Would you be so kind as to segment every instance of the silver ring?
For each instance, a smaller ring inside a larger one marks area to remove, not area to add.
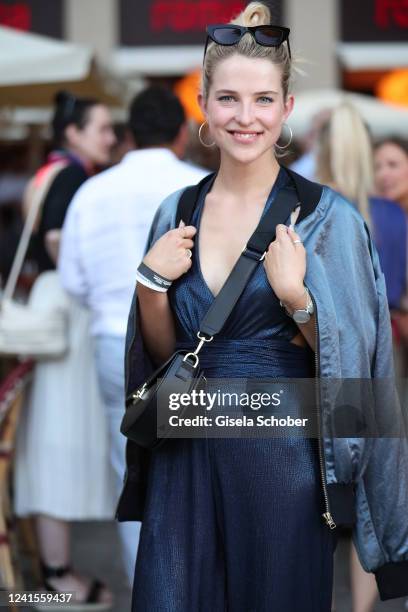
[[[187,257],[191,259],[192,255],[192,253],[191,249],[186,249],[185,248]]]
[[[300,243],[298,244],[302,244],[302,241],[299,239],[297,239],[293,241],[293,243],[294,245]]]

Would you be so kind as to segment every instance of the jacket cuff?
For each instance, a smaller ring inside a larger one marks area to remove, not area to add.
[[[381,600],[384,601],[390,599],[404,597],[408,596],[408,560],[397,562],[389,562],[380,567],[375,573],[378,588]]]

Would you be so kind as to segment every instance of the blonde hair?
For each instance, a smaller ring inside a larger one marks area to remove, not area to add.
[[[281,69],[283,96],[285,101],[289,91],[289,85],[291,77],[291,61],[287,44],[286,42],[278,47],[268,47],[260,45],[255,41],[251,34],[246,33],[236,45],[228,46],[219,45],[211,40],[209,43],[204,61],[202,81],[202,93],[205,99],[207,98],[216,65],[221,61],[235,54],[239,54],[245,57],[252,58],[266,58]],[[271,13],[268,7],[260,2],[251,2],[237,17],[229,23],[233,24],[246,26],[267,25],[271,25]]]
[[[373,188],[373,156],[371,140],[368,130],[356,108],[350,102],[343,102],[334,109],[328,122],[322,129],[319,138],[317,160],[317,180],[332,186],[355,204],[369,226],[371,226],[371,218],[369,208],[369,196]]]

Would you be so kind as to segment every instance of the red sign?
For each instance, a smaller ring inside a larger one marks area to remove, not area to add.
[[[58,38],[62,38],[62,0],[0,0],[0,25],[6,26],[25,31],[32,32]]]
[[[208,24],[227,23],[241,12],[250,0],[120,0],[120,44],[128,46],[166,46],[189,45],[204,45],[206,34],[205,29]],[[282,0],[266,0],[266,4],[271,8],[275,23],[280,23],[282,12]]]
[[[0,24],[18,29],[27,31],[31,29],[32,21],[31,9],[28,5],[22,2],[10,5],[0,1]]]
[[[208,23],[226,23],[234,16],[240,13],[245,6],[244,0],[226,0],[221,3],[214,0],[201,0],[198,2],[193,2],[186,0],[154,0],[150,10],[150,26],[152,31],[157,32],[167,29],[176,32],[198,31],[203,32]]]
[[[378,26],[382,28],[388,28],[393,25],[403,28],[408,28],[408,0],[376,0],[375,13],[375,20]]]
[[[342,40],[348,42],[408,42],[408,0],[341,0],[341,10]]]

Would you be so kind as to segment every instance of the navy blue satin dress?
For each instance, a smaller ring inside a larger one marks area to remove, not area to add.
[[[132,612],[330,612],[331,606],[334,536],[322,520],[324,509],[316,440],[297,437],[265,439],[171,439],[152,454],[146,503],[136,565],[132,607]],[[200,361],[207,378],[272,377],[313,377],[313,352],[289,342],[298,332],[295,323],[286,316],[268,282],[261,264],[244,291],[224,329],[200,354]],[[195,347],[199,323],[214,299],[201,273],[198,249],[199,231],[195,240],[194,262],[190,272],[172,286],[169,296],[175,317],[179,347]],[[272,206],[277,190],[288,178],[282,169],[264,209]],[[205,196],[203,192],[192,222],[198,229]]]

